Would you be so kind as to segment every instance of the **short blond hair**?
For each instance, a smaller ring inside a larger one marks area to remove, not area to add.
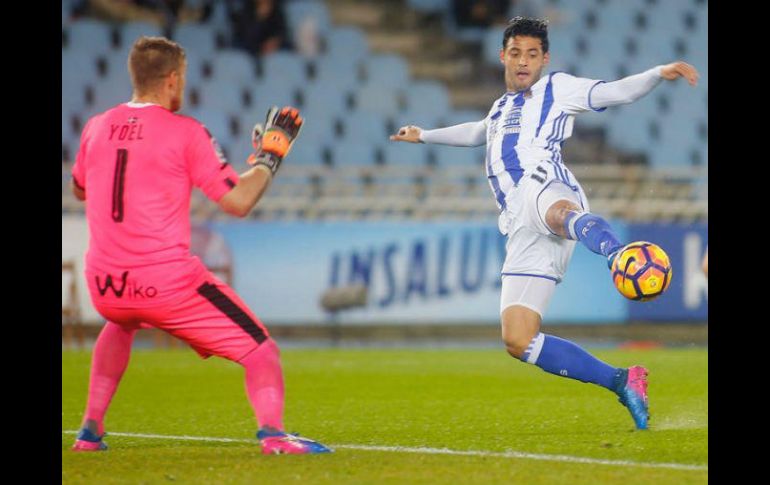
[[[128,68],[134,90],[139,94],[145,94],[153,89],[167,76],[173,71],[179,72],[186,59],[185,51],[179,44],[164,37],[153,37],[141,36],[133,45],[128,57]]]

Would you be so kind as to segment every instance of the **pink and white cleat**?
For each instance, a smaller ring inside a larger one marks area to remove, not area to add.
[[[647,381],[648,370],[640,366],[633,366],[628,369],[627,381],[625,385],[618,394],[620,402],[627,407],[633,418],[637,429],[643,430],[647,429],[647,425],[649,418],[649,411],[647,389],[648,382]]]
[[[305,454],[328,453],[334,451],[320,443],[297,435],[278,431],[274,432],[264,430],[260,430],[257,434],[257,438],[260,442],[262,449],[262,454]]]

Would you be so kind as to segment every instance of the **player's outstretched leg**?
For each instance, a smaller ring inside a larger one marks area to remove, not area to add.
[[[612,263],[619,250],[624,246],[619,240],[608,222],[603,218],[595,214],[588,212],[569,211],[566,215],[564,222],[564,228],[567,238],[579,241],[585,245],[588,249],[597,254],[601,254],[607,258],[609,268],[612,268]]]
[[[509,354],[520,360],[537,366],[548,373],[602,386],[618,395],[619,401],[627,407],[638,429],[646,429],[648,419],[647,378],[647,370],[641,367],[617,368],[604,363],[573,342],[551,335],[539,332],[541,316],[531,309],[520,305],[513,305],[505,309],[502,316],[503,324],[503,339]]]
[[[78,451],[97,451],[106,450],[107,446],[102,440],[104,433],[103,420],[112,398],[115,393],[129,361],[132,342],[137,329],[129,329],[107,321],[96,341],[93,351],[87,406],[82,426],[77,436],[73,450]]]
[[[257,434],[257,438],[260,442],[263,454],[306,454],[331,452],[332,450],[318,442],[283,431],[284,385],[280,360],[280,352],[277,345],[273,339],[268,338],[255,350],[238,362],[245,368],[245,382],[247,395],[255,413],[260,428]]]

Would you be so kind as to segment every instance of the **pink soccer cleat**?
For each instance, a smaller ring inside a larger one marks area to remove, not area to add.
[[[279,431],[273,432],[264,430],[260,430],[257,434],[257,438],[260,442],[263,454],[305,454],[328,453],[333,451],[322,444],[295,434],[291,434]]]
[[[626,384],[619,393],[619,400],[623,405],[627,407],[633,418],[637,429],[646,430],[649,417],[647,386],[647,380],[648,370],[640,366],[633,366],[628,369],[628,374]]]
[[[86,428],[82,428],[78,434],[75,443],[72,448],[73,451],[102,451],[107,450],[107,445],[102,440],[104,435],[98,436]]]

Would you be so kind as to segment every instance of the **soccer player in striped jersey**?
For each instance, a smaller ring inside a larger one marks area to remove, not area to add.
[[[681,61],[657,66],[644,72],[611,82],[576,77],[560,71],[542,75],[550,59],[546,20],[515,17],[504,31],[500,60],[505,68],[506,93],[494,102],[485,119],[439,129],[425,130],[413,125],[402,127],[390,140],[417,143],[435,143],[458,146],[477,146],[486,144],[486,176],[500,211],[499,230],[507,236],[506,257],[502,270],[501,315],[503,340],[510,355],[550,373],[602,386],[614,392],[629,410],[638,429],[646,429],[648,420],[647,370],[640,366],[619,368],[604,363],[573,342],[540,332],[542,318],[557,283],[562,280],[577,241],[606,258],[609,267],[623,245],[605,219],[591,212],[583,189],[562,160],[561,145],[572,133],[575,114],[590,111],[604,111],[607,107],[631,103],[653,90],[663,80],[684,78],[694,87],[699,75],[694,67]]]
[[[263,195],[300,130],[303,121],[296,108],[270,109],[265,126],[256,125],[252,137],[256,152],[247,159],[252,168],[240,175],[227,162],[213,136],[195,119],[177,114],[184,98],[186,55],[181,46],[162,37],[140,37],[131,48],[128,65],[134,92],[131,102],[123,103],[91,118],[86,124],[72,174],[73,192],[85,204],[90,236],[85,271],[93,306],[107,320],[94,346],[86,410],[81,429],[72,448],[77,451],[104,451],[104,417],[128,364],[133,339],[138,328],[156,327],[186,342],[204,358],[214,355],[236,362],[245,368],[245,389],[259,426],[258,437],[264,454],[305,454],[331,451],[320,443],[283,432],[284,385],[278,347],[263,324],[228,285],[211,273],[190,251],[190,202],[192,186],[199,188],[226,213],[244,218]]]

